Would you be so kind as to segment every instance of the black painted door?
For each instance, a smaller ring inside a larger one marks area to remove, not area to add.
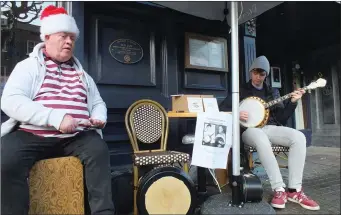
[[[166,62],[162,62],[161,41],[161,34],[157,27],[153,22],[141,21],[132,14],[122,13],[119,15],[104,16],[103,14],[99,15],[94,10],[90,10],[91,15],[87,18],[88,28],[86,25],[86,31],[89,35],[88,40],[88,54],[89,74],[93,77],[106,104],[108,109],[108,122],[106,127],[103,132],[104,138],[108,143],[112,156],[112,165],[119,165],[130,162],[130,156],[126,156],[131,152],[131,148],[125,128],[124,122],[124,118],[127,108],[136,101],[142,99],[151,99],[157,101],[167,109],[169,105],[169,100],[164,93],[167,80],[165,72],[165,67],[160,66]]]
[[[220,30],[219,23],[212,22],[161,8],[154,7],[136,3],[113,3],[105,2],[99,4],[91,2],[85,2],[85,42],[85,54],[88,61],[88,71],[95,81],[108,108],[108,123],[104,131],[104,138],[108,143],[112,156],[112,166],[130,162],[131,147],[126,132],[124,122],[124,116],[127,109],[132,103],[140,99],[151,99],[157,101],[168,110],[171,106],[171,99],[170,95],[182,93],[187,94],[207,94],[217,96],[219,103],[228,93],[228,73],[189,69],[184,69],[184,46],[185,32],[191,32],[213,36],[222,36]],[[191,147],[187,147],[181,144],[181,139],[184,134],[194,132],[195,118],[193,119],[170,119],[170,126],[168,144],[169,149],[185,150],[191,153]],[[118,56],[110,52],[113,42],[116,48],[120,43],[116,40],[131,40],[136,52],[143,50],[143,56],[140,61],[132,64],[122,62],[125,54]],[[228,28],[223,26],[225,31],[223,35],[227,36]]]

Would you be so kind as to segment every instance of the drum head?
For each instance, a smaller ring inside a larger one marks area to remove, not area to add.
[[[241,102],[239,108],[239,112],[244,111],[248,112],[248,119],[246,122],[242,121],[240,121],[240,124],[245,127],[256,127],[261,124],[261,123],[264,119],[265,114],[265,110],[264,106],[259,100],[252,98],[247,98]]]
[[[143,177],[140,183],[139,188],[137,194],[137,206],[140,214],[144,215],[155,214],[193,214],[196,206],[196,192],[194,184],[186,173],[182,170],[178,168],[174,167],[161,167],[151,171]]]

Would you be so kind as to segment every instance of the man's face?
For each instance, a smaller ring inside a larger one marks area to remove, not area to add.
[[[266,77],[266,72],[264,70],[260,69],[254,69],[253,71],[252,69],[251,75],[251,79],[253,84],[257,86],[261,86],[263,83]]]
[[[60,62],[65,62],[69,60],[72,56],[75,43],[75,34],[71,33],[61,32],[59,33],[52,34],[46,36],[46,41],[45,41],[47,53],[51,56],[50,57]]]

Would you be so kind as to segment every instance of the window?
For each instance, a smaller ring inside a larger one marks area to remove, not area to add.
[[[7,41],[5,41],[2,49],[2,52],[7,52],[7,48],[8,46]]]
[[[5,66],[1,66],[1,78],[7,76],[7,67]]]
[[[2,50],[0,51],[4,52],[7,52],[8,48],[8,43],[9,42],[5,41],[4,40]]]
[[[1,59],[0,93],[1,96],[4,87],[11,73],[18,62],[26,58],[28,54],[32,52],[35,46],[40,42],[39,29],[41,25],[40,17],[43,10],[50,5],[59,5],[64,2],[43,1],[1,1],[1,15],[0,19],[1,23],[1,47],[0,54],[2,54]],[[65,2],[65,5],[71,4],[71,2]]]
[[[39,42],[35,41],[27,40],[27,55],[31,53],[32,52],[34,48]]]
[[[6,82],[8,78],[7,67],[5,66],[1,66],[1,70],[0,83],[0,95],[2,95],[2,92]]]

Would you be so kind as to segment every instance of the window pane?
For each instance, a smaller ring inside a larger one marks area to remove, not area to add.
[[[1,72],[0,94],[2,94],[3,88],[10,74],[15,66],[19,61],[24,60],[33,49],[35,45],[41,42],[40,37],[40,16],[45,7],[52,5],[57,5],[56,1],[7,1],[1,1]]]

